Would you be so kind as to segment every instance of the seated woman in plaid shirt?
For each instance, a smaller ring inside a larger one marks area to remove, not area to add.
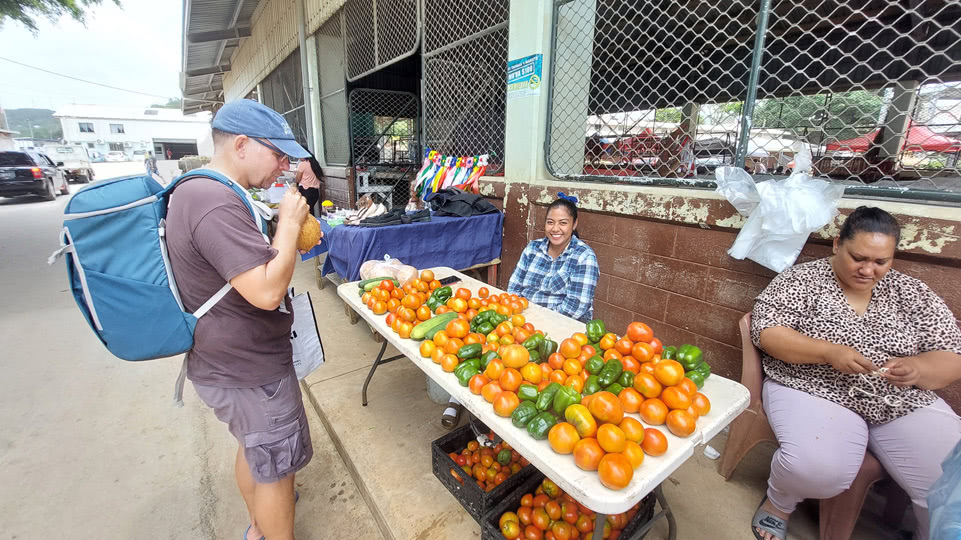
[[[583,322],[592,320],[594,292],[599,275],[599,269],[595,253],[589,246],[578,238],[576,233],[577,219],[576,198],[558,192],[559,198],[549,205],[545,226],[546,237],[534,240],[526,247],[509,281],[508,292],[522,296],[534,303]],[[442,425],[450,430],[457,425],[462,406],[452,397],[442,417]]]

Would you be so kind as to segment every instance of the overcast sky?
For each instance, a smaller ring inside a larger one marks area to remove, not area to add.
[[[0,56],[48,70],[117,87],[170,97],[180,97],[179,74],[181,65],[182,15],[182,0],[121,0],[122,8],[107,0],[104,4],[93,8],[88,15],[86,27],[69,18],[54,22],[38,18],[39,33],[35,36],[19,24],[7,19],[0,29]],[[166,99],[123,92],[79,82],[19,66],[0,59],[0,104],[6,109],[29,107],[55,109],[70,103],[144,107],[153,103],[164,103]]]

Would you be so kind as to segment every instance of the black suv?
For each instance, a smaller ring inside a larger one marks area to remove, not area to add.
[[[58,194],[69,194],[69,188],[64,174],[52,160],[43,153],[27,150],[25,151],[0,151],[0,197],[8,197],[21,195],[34,194],[42,196],[46,200],[55,200]]]

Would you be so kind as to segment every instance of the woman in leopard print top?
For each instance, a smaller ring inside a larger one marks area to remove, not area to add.
[[[891,269],[901,228],[890,214],[876,208],[860,207],[847,219],[834,246],[834,256],[793,267],[775,278],[757,299],[752,315],[752,339],[763,351],[764,382],[762,402],[780,445],[773,458],[767,496],[753,522],[757,538],[784,538],[787,519],[797,503],[806,498],[832,498],[851,486],[868,448],[911,497],[918,520],[918,540],[927,540],[927,491],[941,473],[940,464],[961,437],[961,420],[933,391],[961,379],[961,332],[955,317],[945,303],[921,281]]]

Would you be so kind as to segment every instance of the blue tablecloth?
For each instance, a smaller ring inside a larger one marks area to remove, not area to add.
[[[432,216],[430,222],[372,228],[341,225],[329,230],[323,229],[329,252],[322,271],[323,276],[333,271],[349,282],[360,279],[360,267],[366,260],[381,259],[388,255],[416,268],[426,268],[441,266],[463,269],[499,258],[501,254],[503,229],[503,214],[499,212],[463,218]]]
[[[319,244],[306,253],[301,255],[301,260],[304,261],[308,260],[328,251],[329,247],[327,238],[333,228],[325,221],[318,219],[323,236]]]

